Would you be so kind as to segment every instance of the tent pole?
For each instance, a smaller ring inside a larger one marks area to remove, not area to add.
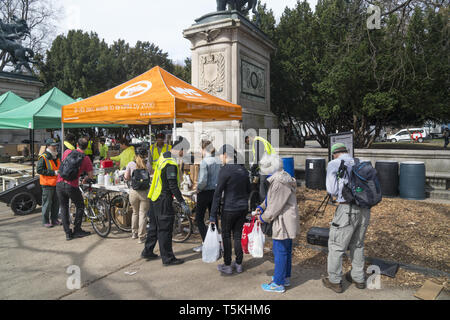
[[[172,140],[174,144],[175,142],[177,137],[176,136],[176,128],[177,130],[176,121],[176,115],[174,115],[173,131],[173,135]]]
[[[31,148],[32,166],[32,178],[36,177],[35,176],[35,169],[34,152],[34,129],[32,129],[30,130],[31,140]]]
[[[149,126],[149,134],[150,138],[149,151],[148,149],[149,153],[149,157],[150,155],[150,154],[152,143],[152,126],[150,121]]]
[[[61,159],[64,152],[64,143],[65,137],[64,128],[64,124],[61,120]]]

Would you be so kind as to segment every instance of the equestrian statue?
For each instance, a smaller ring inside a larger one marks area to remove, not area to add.
[[[0,50],[9,54],[8,62],[12,62],[15,67],[14,72],[19,73],[23,67],[32,73],[30,63],[36,63],[31,59],[35,56],[33,50],[25,47],[20,44],[20,41],[25,39],[30,33],[27,23],[24,19],[19,19],[13,15],[12,19],[13,23],[4,23],[0,18]]]
[[[260,15],[257,9],[258,0],[216,0],[217,2],[217,11],[223,11],[227,10],[227,4],[231,10],[236,10],[241,13],[245,15],[252,11],[256,18],[256,25],[259,26],[260,24]],[[246,3],[248,5],[245,7]]]

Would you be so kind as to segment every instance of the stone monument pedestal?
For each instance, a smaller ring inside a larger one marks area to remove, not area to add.
[[[39,81],[35,77],[26,75],[12,73],[6,72],[0,72],[0,95],[9,91],[13,92],[27,101],[31,101],[40,97],[40,90],[43,86],[43,83]]]
[[[195,24],[183,31],[183,36],[192,42],[192,84],[203,91],[243,107],[243,121],[207,122],[202,124],[204,130],[242,130],[255,129],[258,133],[259,129],[278,129],[277,119],[270,109],[270,57],[276,48],[261,30],[238,11],[221,11],[208,14],[196,20]],[[193,130],[194,124],[184,124],[181,133]]]

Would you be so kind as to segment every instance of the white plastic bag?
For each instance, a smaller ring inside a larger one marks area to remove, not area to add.
[[[221,243],[220,242],[221,237],[220,236],[217,229],[217,226],[215,226],[213,231],[210,223],[210,225],[204,241],[202,249],[202,258],[203,262],[208,263],[212,263],[216,261],[220,258]]]
[[[250,254],[255,258],[262,258],[264,253],[265,236],[262,231],[261,228],[261,222],[257,221],[254,226],[254,227],[252,231],[248,236],[248,249]]]

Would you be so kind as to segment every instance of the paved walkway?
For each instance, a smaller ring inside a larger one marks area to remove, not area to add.
[[[274,265],[270,258],[255,259],[245,255],[244,265],[245,273],[226,277],[221,276],[216,269],[217,263],[207,264],[202,262],[201,255],[191,250],[198,242],[191,240],[187,243],[174,245],[174,251],[177,257],[185,259],[185,264],[169,267],[163,267],[160,260],[147,262],[139,258],[143,245],[130,238],[129,234],[120,232],[114,227],[108,239],[103,239],[94,234],[85,238],[66,241],[62,227],[46,229],[41,226],[41,216],[39,208],[34,214],[23,217],[14,217],[7,206],[0,204],[0,299],[189,299],[203,299],[207,300],[226,299],[236,300],[251,299],[265,300],[272,299],[377,299],[415,299],[413,295],[414,291],[383,287],[379,290],[359,290],[352,286],[347,288],[343,294],[338,295],[323,287],[320,279],[324,269],[305,269],[293,265],[292,286],[284,294],[268,293],[261,290],[260,285],[268,280],[273,273]],[[69,290],[66,286],[69,275],[66,271],[70,265],[80,266],[82,286],[81,290]],[[92,231],[89,224],[85,224],[86,229]],[[128,275],[124,272],[137,272],[133,275]]]

